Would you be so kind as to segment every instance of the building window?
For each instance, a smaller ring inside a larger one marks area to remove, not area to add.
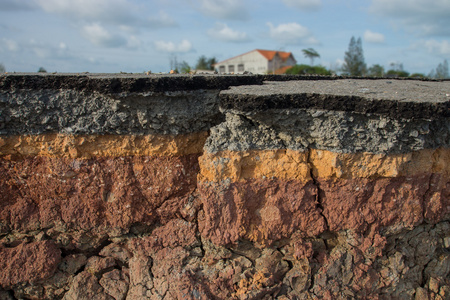
[[[228,72],[230,73],[234,73],[234,65],[229,65],[228,68]]]
[[[244,72],[244,64],[239,64],[238,67],[238,72]]]
[[[225,67],[226,66],[222,65],[219,67],[219,72],[221,73],[225,73]]]

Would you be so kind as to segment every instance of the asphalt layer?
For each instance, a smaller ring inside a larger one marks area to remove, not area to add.
[[[394,117],[413,118],[433,118],[450,117],[450,81],[435,82],[429,81],[382,79],[375,80],[359,79],[340,79],[336,80],[315,80],[305,81],[301,80],[281,82],[268,81],[261,85],[251,85],[236,87],[221,92],[221,108],[226,109],[234,109],[246,112],[264,111],[270,109],[287,109],[291,108],[332,110],[382,114]]]
[[[350,96],[357,96],[369,99],[391,100],[411,102],[432,102],[437,103],[450,101],[450,81],[437,82],[427,81],[406,80],[384,79],[373,80],[357,79],[341,79],[337,80],[322,80],[306,81],[300,80],[283,82],[277,81],[278,82],[267,81],[262,85],[244,86],[234,87],[222,94],[243,94],[255,96],[268,96],[276,94],[285,95],[302,93]]]
[[[262,84],[265,77],[249,75],[182,75],[154,74],[94,74],[86,73],[64,74],[35,74],[18,73],[16,74],[4,74],[0,75],[0,91],[8,91],[18,89],[30,89],[34,90],[51,89],[55,90],[66,89],[90,92],[96,92],[104,94],[156,92],[185,91],[205,89],[208,90],[221,90],[226,89],[231,86]]]
[[[450,118],[450,81],[435,81],[431,80],[346,78],[335,76],[265,75],[230,75],[208,74],[184,75],[156,74],[102,74],[80,73],[65,74],[35,73],[19,73],[7,74],[0,74],[0,92],[10,93],[19,90],[72,90],[90,93],[94,92],[107,95],[117,95],[139,93],[162,93],[174,91],[221,90],[221,108],[226,109],[235,109],[247,112],[264,110],[289,108],[334,110],[339,111],[352,111],[362,113],[373,113],[403,118]]]

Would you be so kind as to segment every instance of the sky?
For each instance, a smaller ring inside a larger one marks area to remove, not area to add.
[[[387,70],[400,63],[407,72],[428,74],[445,60],[450,60],[450,0],[236,0],[0,0],[0,62],[8,72],[36,72],[41,66],[49,72],[133,73],[152,72],[168,72],[175,60],[180,63],[184,61],[194,67],[200,56],[213,57],[221,61],[255,49],[291,51],[299,64],[311,62],[302,53],[303,49],[314,48],[321,56],[313,62],[334,70],[340,67],[352,36],[361,37],[366,65],[380,64]]]

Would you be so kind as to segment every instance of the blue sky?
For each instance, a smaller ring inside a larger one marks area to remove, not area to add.
[[[255,49],[282,50],[292,52],[299,63],[309,63],[300,50],[312,47],[322,56],[314,62],[335,70],[342,62],[351,37],[362,37],[366,65],[380,64],[389,70],[391,63],[402,63],[405,69],[411,73],[418,72],[427,74],[445,59],[450,60],[450,0],[444,0],[223,0],[0,0],[0,61],[9,72],[35,72],[42,66],[50,72],[145,72],[169,72],[170,61],[175,58],[194,66],[199,56],[215,57],[220,61]]]

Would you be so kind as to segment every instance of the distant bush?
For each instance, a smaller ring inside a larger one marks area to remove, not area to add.
[[[389,77],[407,77],[409,76],[409,72],[407,72],[403,70],[389,70],[388,72],[387,70],[386,76]]]
[[[285,74],[292,74],[305,75],[309,74],[326,75],[332,75],[332,73],[324,67],[322,66],[313,66],[302,64],[300,65],[296,65],[286,71]]]
[[[423,74],[419,73],[414,73],[412,74],[408,77],[415,78],[423,78],[427,77]]]

